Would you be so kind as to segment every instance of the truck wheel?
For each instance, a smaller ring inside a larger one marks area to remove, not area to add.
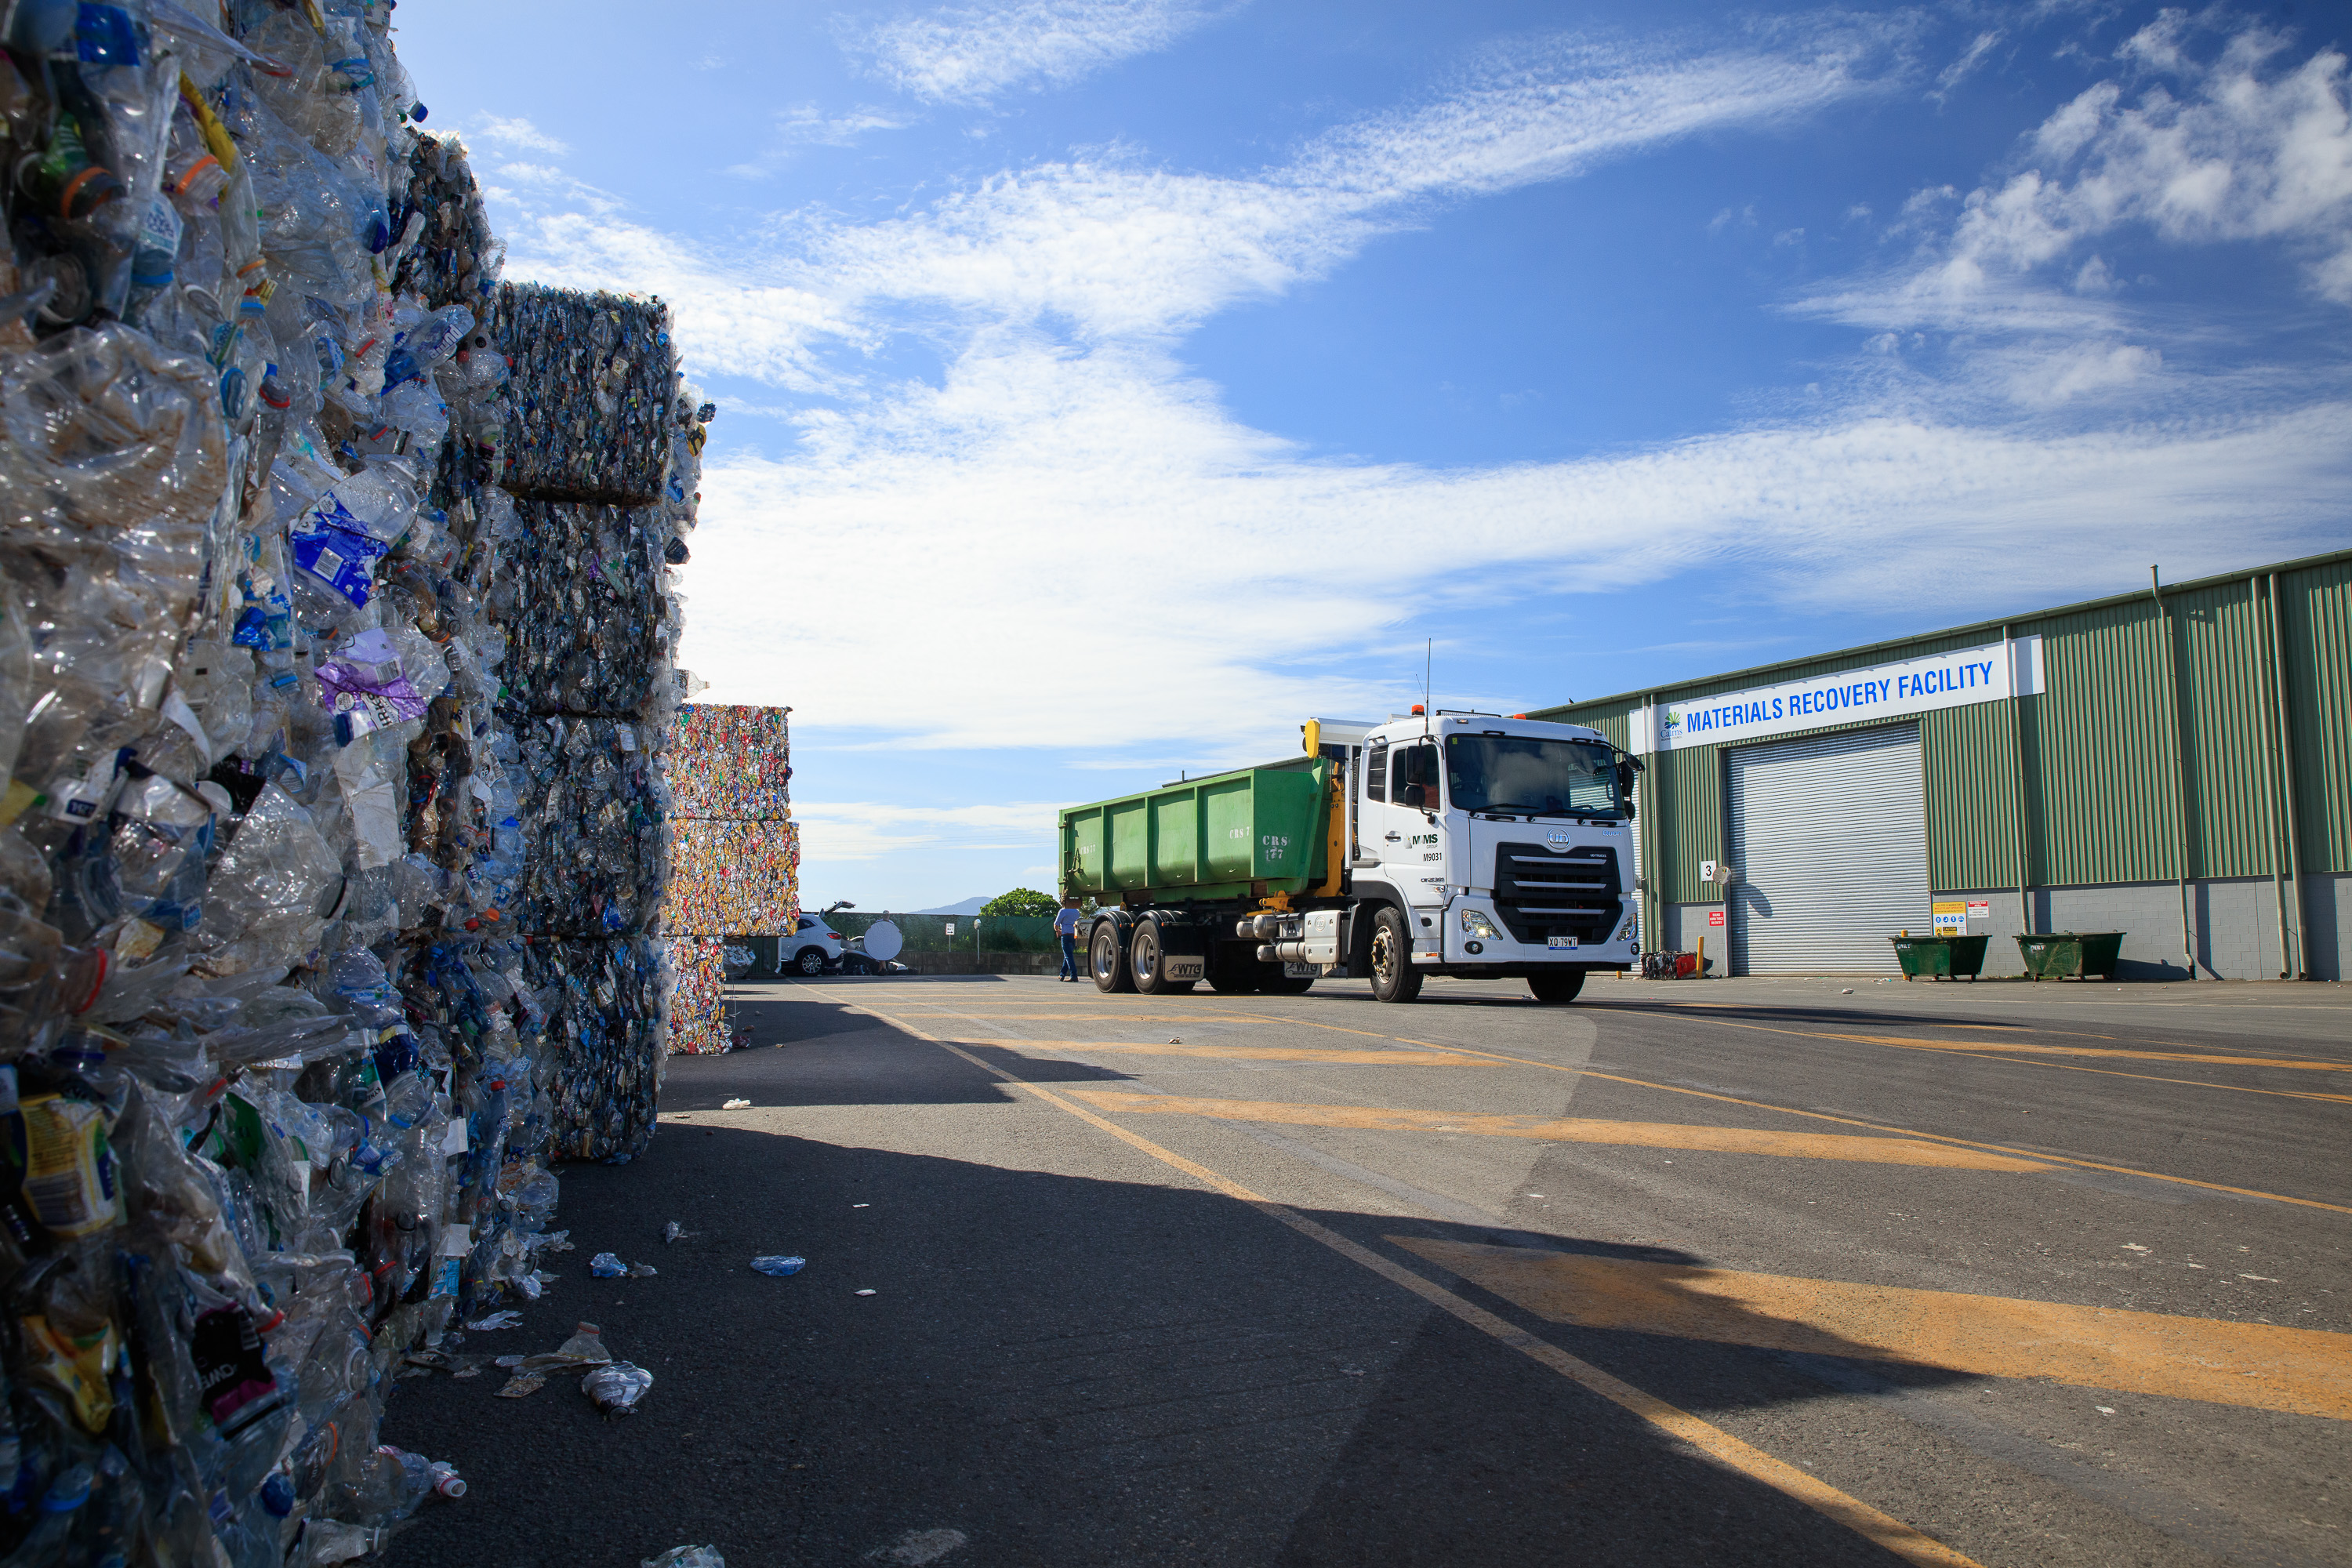
[[[1375,1000],[1384,1003],[1410,1003],[1419,995],[1424,975],[1412,964],[1411,935],[1403,914],[1392,906],[1382,905],[1376,915],[1370,942],[1370,977]]]
[[[1541,974],[1529,977],[1529,985],[1536,1000],[1544,1004],[1568,1004],[1575,1001],[1582,989],[1587,973],[1584,969],[1572,969],[1555,974]]]
[[[1125,992],[1132,989],[1132,978],[1124,961],[1118,931],[1115,922],[1106,920],[1097,923],[1089,944],[1089,966],[1098,990],[1105,993]]]
[[[1161,942],[1157,921],[1148,918],[1138,923],[1129,942],[1129,962],[1133,989],[1139,994],[1154,995],[1191,990],[1190,984],[1179,985],[1166,981],[1160,973]]]

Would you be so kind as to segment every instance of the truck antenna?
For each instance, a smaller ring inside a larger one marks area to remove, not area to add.
[[[1433,668],[1433,637],[1425,640],[1424,715],[1431,711],[1432,693],[1432,682]]]

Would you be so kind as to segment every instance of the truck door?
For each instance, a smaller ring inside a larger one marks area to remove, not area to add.
[[[1431,820],[1442,814],[1437,750],[1433,741],[1417,737],[1391,745],[1376,741],[1367,756],[1360,843],[1363,855],[1382,861],[1382,876],[1417,906],[1441,905],[1445,898],[1444,836],[1440,822]]]

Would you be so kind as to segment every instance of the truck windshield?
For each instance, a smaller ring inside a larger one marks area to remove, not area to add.
[[[1452,806],[1460,810],[1539,815],[1622,816],[1613,754],[1609,747],[1598,742],[1537,738],[1455,734],[1446,737],[1447,785]]]

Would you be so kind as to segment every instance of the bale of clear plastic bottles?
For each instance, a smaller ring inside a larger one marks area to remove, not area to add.
[[[517,889],[503,913],[508,923],[535,935],[607,935],[650,929],[662,906],[670,853],[663,785],[651,752],[660,729],[629,719],[549,715],[526,718],[496,737],[517,795],[522,858]]]
[[[518,496],[637,505],[658,501],[668,478],[676,375],[667,310],[658,300],[504,284],[489,300],[487,332],[513,365],[514,380],[506,412],[507,438],[500,446],[498,484]]]
[[[634,713],[643,710],[668,680],[675,622],[660,614],[667,549],[676,537],[666,510],[527,500],[512,502],[494,518],[497,586],[491,608],[509,636],[506,677],[511,700],[532,712]]]
[[[661,900],[663,796],[650,763],[681,693],[669,660],[682,609],[661,569],[684,560],[709,405],[679,381],[659,303],[510,288],[461,145],[431,134],[377,3],[18,0],[0,11],[0,104],[9,242],[0,270],[0,1559],[13,1564],[328,1564],[373,1552],[404,1518],[463,1492],[448,1466],[378,1445],[378,1421],[396,1374],[500,1302],[549,1289],[561,1160],[631,1158],[653,1131],[670,983],[664,945],[642,930]],[[635,510],[562,521],[587,548],[530,557],[509,525],[549,526],[548,500]],[[597,880],[585,931],[551,911],[549,876]],[[505,617],[522,574],[572,621]]]

